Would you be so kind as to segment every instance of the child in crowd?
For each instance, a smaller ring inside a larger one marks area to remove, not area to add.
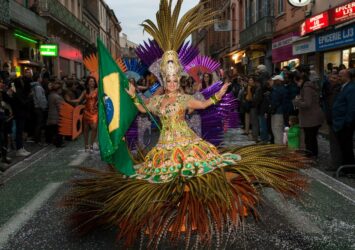
[[[300,147],[300,139],[301,131],[299,125],[298,117],[296,116],[290,116],[289,119],[289,125],[290,127],[287,133],[288,143],[288,147],[291,149],[298,150]]]

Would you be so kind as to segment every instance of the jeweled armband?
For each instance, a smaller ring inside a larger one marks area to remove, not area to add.
[[[218,99],[216,95],[214,95],[210,97],[210,99],[215,106],[220,100],[221,99]]]

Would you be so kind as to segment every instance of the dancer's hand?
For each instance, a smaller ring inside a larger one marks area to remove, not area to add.
[[[216,96],[219,100],[222,99],[222,98],[225,94],[228,88],[231,84],[231,82],[227,82],[229,83],[224,83],[224,84],[220,90],[216,93]]]
[[[125,89],[125,90],[128,94],[130,97],[134,97],[136,93],[136,89],[135,86],[131,83],[129,83],[129,89]]]

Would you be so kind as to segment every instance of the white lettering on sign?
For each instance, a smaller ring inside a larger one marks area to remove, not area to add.
[[[272,49],[275,49],[290,45],[297,39],[299,38],[297,36],[293,36],[282,40],[273,42],[272,45]]]

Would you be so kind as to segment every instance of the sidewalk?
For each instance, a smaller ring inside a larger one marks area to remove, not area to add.
[[[8,154],[7,156],[11,158],[11,164],[8,164],[0,163],[0,172],[3,172],[7,170],[13,166],[14,165],[22,161],[28,157],[20,157],[16,156],[16,150],[11,150]],[[39,151],[46,147],[42,146],[40,146],[37,144],[33,142],[25,142],[24,145],[24,147],[27,151],[31,152],[31,155],[27,156],[29,157]]]

